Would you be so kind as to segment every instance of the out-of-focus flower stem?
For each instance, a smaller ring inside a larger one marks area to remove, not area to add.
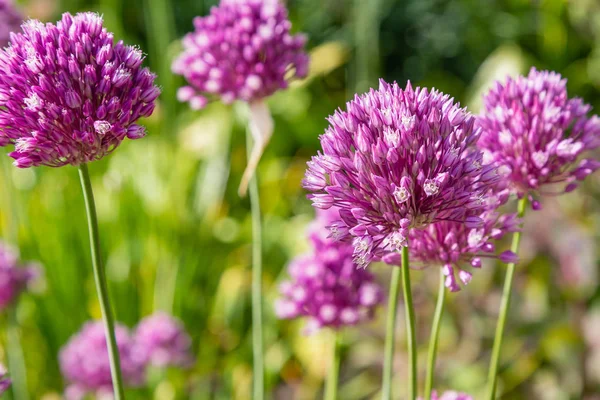
[[[512,286],[516,263],[510,263],[507,267],[498,320],[495,335],[494,342],[488,375],[488,390],[487,399],[494,400],[496,395],[498,367],[504,331],[509,308],[512,291]],[[513,253],[518,254],[521,236],[521,229],[513,234],[511,249]],[[527,198],[525,195],[518,203],[518,217],[522,219],[527,205]]]
[[[125,400],[118,348],[116,343],[113,314],[110,303],[108,290],[105,273],[100,254],[100,243],[98,225],[95,205],[92,187],[86,163],[79,166],[79,172],[87,213],[92,263],[95,281],[104,324],[110,363],[114,395],[115,400]]]
[[[264,349],[262,323],[263,325],[262,308],[262,235],[261,216],[259,191],[256,172],[249,182],[249,197],[251,206],[252,222],[252,316],[253,366],[253,400],[264,400],[264,364],[263,355]],[[252,147],[252,137],[249,127],[247,130],[247,149],[249,157]]]
[[[25,363],[23,352],[20,339],[20,329],[18,324],[16,307],[12,306],[8,313],[7,322],[7,348],[8,364],[10,371],[10,375],[12,382],[12,386],[13,399],[18,400],[28,400],[29,396],[27,386],[27,381]]]
[[[440,324],[444,309],[446,289],[445,286],[445,276],[443,273],[443,269],[440,268],[440,278],[437,301],[432,324],[432,327],[429,344],[427,369],[425,385],[424,400],[430,400],[432,391],[436,360]]]
[[[334,333],[335,336],[333,340],[331,363],[329,367],[328,376],[326,386],[325,400],[336,400],[338,395],[338,386],[339,374],[341,355],[341,336],[342,334],[339,330]]]

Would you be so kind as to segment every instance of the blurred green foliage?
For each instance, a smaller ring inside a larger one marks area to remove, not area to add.
[[[237,186],[245,165],[244,124],[236,108],[213,104],[198,113],[173,98],[181,80],[170,73],[170,63],[179,48],[178,39],[192,28],[192,16],[206,14],[216,0],[24,0],[21,5],[27,15],[52,22],[64,11],[96,10],[104,15],[107,28],[117,37],[142,48],[164,91],[155,115],[146,121],[150,135],[141,141],[125,142],[113,155],[91,165],[110,289],[118,320],[130,326],[159,308],[182,318],[193,337],[198,360],[193,370],[153,377],[151,388],[131,391],[131,399],[249,399],[251,380],[249,272],[251,231],[248,200],[237,197]],[[279,280],[289,259],[307,249],[303,231],[313,212],[300,185],[306,161],[318,149],[318,136],[326,126],[325,118],[357,92],[376,85],[378,78],[438,87],[477,111],[481,94],[494,79],[526,71],[530,65],[556,70],[569,79],[569,90],[600,109],[600,4],[595,0],[289,0],[288,5],[295,30],[307,32],[312,56],[311,76],[269,99],[277,129],[258,170],[264,216],[264,267],[267,388],[273,399],[320,399],[332,339],[327,331],[308,338],[301,334],[301,322],[278,322],[271,311]],[[594,334],[600,331],[597,251],[600,222],[600,178],[591,178],[578,193],[547,201],[545,210],[529,219],[504,351],[500,378],[504,399],[600,399],[600,344]],[[22,297],[16,314],[21,330],[30,393],[33,399],[57,400],[64,386],[57,363],[58,351],[86,320],[100,316],[91,273],[84,207],[75,168],[16,170],[6,156],[1,165],[0,225],[4,239],[19,245],[23,259],[41,260],[45,267],[45,278],[37,293]],[[483,390],[504,269],[488,264],[466,289],[450,298],[441,333],[438,382],[440,388],[456,388],[480,396]],[[376,399],[380,380],[384,327],[382,314],[370,325],[346,331],[341,377],[340,399]],[[419,339],[424,356],[438,274],[427,270],[414,272]],[[394,393],[404,393],[404,338],[400,328]],[[372,266],[382,283],[387,282],[388,267]],[[5,359],[5,341],[1,335],[0,360]]]

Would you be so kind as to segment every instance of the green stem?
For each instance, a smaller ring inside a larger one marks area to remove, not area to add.
[[[95,205],[92,188],[87,165],[82,163],[79,167],[80,178],[86,207],[89,232],[93,271],[103,320],[105,329],[105,334],[107,341],[114,395],[115,400],[125,400],[118,349],[115,337],[114,328],[114,320],[111,308],[105,274],[100,253],[100,243],[98,225]]]
[[[437,301],[433,319],[432,328],[429,345],[427,369],[426,375],[424,400],[430,400],[433,384],[438,343],[439,332],[441,320],[443,314],[446,290],[445,285],[445,276],[442,269],[440,267],[440,278]]]
[[[20,339],[20,330],[17,318],[16,306],[13,306],[9,311],[7,333],[7,352],[10,375],[12,382],[12,391],[14,400],[28,400],[29,398],[27,387],[27,382],[25,362]]]
[[[251,205],[252,223],[252,317],[253,351],[254,360],[253,365],[253,400],[264,400],[264,380],[263,339],[262,296],[262,238],[261,215],[259,194],[259,190],[257,182],[257,171],[249,182],[249,197]],[[249,153],[252,147],[252,137],[249,129],[247,129],[247,147]]]
[[[409,395],[408,400],[416,400],[417,376],[417,352],[415,328],[415,315],[412,297],[410,275],[408,248],[406,245],[402,250],[402,265],[401,269],[402,275],[402,283],[405,307],[405,319],[407,334],[407,343],[409,362],[408,385]]]
[[[513,278],[515,270],[515,263],[510,263],[507,268],[500,309],[495,335],[493,349],[490,363],[488,377],[488,394],[487,399],[494,400],[496,394],[498,367],[504,331],[511,298]],[[518,254],[521,236],[521,231],[518,231],[513,234],[511,249],[513,253]],[[524,197],[518,201],[518,217],[522,219],[527,205],[527,198]]]
[[[341,332],[337,331],[336,330],[335,335],[333,342],[332,351],[332,362],[329,368],[329,372],[326,387],[325,400],[336,400],[338,395],[338,385],[340,364],[341,354]]]

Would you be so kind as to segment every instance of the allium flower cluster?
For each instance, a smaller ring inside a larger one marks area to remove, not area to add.
[[[17,167],[77,165],[99,159],[113,151],[125,138],[136,139],[145,136],[145,129],[135,121],[151,114],[160,91],[154,84],[155,75],[141,65],[144,58],[140,50],[113,40],[113,35],[104,29],[102,18],[95,13],[65,14],[57,24],[44,24],[36,20],[29,20],[22,25],[22,33],[11,34],[10,46],[0,51],[0,146],[15,144],[15,150],[11,154]]]
[[[6,369],[5,368],[1,363],[0,365],[0,395],[4,393],[10,386],[12,381],[8,378]]]
[[[455,391],[447,391],[442,394],[443,395],[438,395],[437,392],[433,391],[431,395],[431,400],[473,400],[473,397],[464,393],[459,392]],[[422,398],[419,398],[419,400],[422,400]]]
[[[21,265],[18,258],[18,253],[4,243],[0,242],[0,311],[2,311],[14,303],[19,295],[26,289],[29,283],[39,275],[39,266],[35,264],[31,264]]]
[[[316,208],[326,209],[332,206],[339,207],[340,220],[332,223],[332,233],[335,238],[353,241],[355,263],[365,267],[371,260],[399,250],[407,245],[408,231],[412,228],[422,228],[437,221],[453,221],[466,224],[468,228],[481,228],[482,222],[478,215],[483,211],[487,192],[499,179],[493,166],[482,164],[482,153],[473,146],[479,138],[480,131],[474,128],[474,118],[464,109],[455,104],[452,98],[434,89],[419,88],[413,89],[409,82],[405,90],[381,80],[379,89],[360,96],[347,103],[346,111],[339,110],[329,119],[330,125],[320,139],[323,151],[310,160],[303,184],[313,194],[309,195]]]
[[[23,20],[23,18],[21,14],[15,6],[13,0],[0,0],[0,48],[7,46],[9,42],[10,33],[18,30]]]
[[[516,214],[501,214],[496,209],[508,199],[506,190],[495,195],[490,193],[486,201],[488,209],[480,215],[483,221],[483,226],[476,228],[468,228],[462,223],[445,221],[434,223],[423,229],[411,231],[409,236],[411,260],[421,263],[425,266],[437,265],[441,266],[446,277],[445,284],[450,291],[459,291],[460,287],[455,276],[466,286],[470,281],[473,275],[462,267],[468,263],[474,268],[480,268],[482,264],[481,258],[498,258],[503,262],[515,262],[517,257],[512,251],[505,251],[497,256],[494,241],[500,239],[507,233],[519,230],[519,221]]]
[[[175,61],[172,67],[174,73],[183,75],[190,85],[179,89],[178,95],[179,101],[189,101],[191,108],[198,109],[204,107],[207,101],[206,94],[218,97],[225,103],[230,103],[237,99],[248,102],[269,96],[279,89],[286,88],[288,79],[295,77],[301,78],[307,75],[308,67],[308,55],[304,52],[305,36],[290,34],[291,23],[287,18],[287,9],[277,0],[222,0],[219,6],[213,7],[207,17],[196,17],[194,21],[195,31],[186,35],[183,41],[184,51]]]
[[[578,98],[568,99],[565,80],[557,73],[532,69],[527,77],[508,78],[505,84],[497,82],[484,98],[484,109],[478,119],[478,125],[483,129],[478,145],[484,152],[484,160],[496,163],[499,168],[499,173],[511,182],[513,191],[520,196],[531,194],[545,194],[544,185],[564,184],[564,192],[569,192],[577,188],[577,183],[600,167],[600,162],[590,158],[581,158],[586,151],[600,147],[600,120],[596,115],[587,117],[591,107]],[[539,208],[537,201],[532,206]]]
[[[62,374],[70,384],[65,393],[66,400],[82,400],[86,394],[112,393],[112,383],[108,351],[104,331],[104,326],[101,321],[87,322],[80,332],[73,336],[60,352],[60,365]],[[120,357],[122,374],[125,384],[133,387],[141,385],[144,380],[144,367],[143,358],[137,353],[133,338],[128,329],[118,323],[115,329],[115,334]]]
[[[140,322],[135,331],[135,340],[139,353],[143,355],[144,362],[148,365],[152,365],[160,368],[171,366],[189,368],[194,362],[194,358],[191,353],[191,346],[192,342],[183,325],[180,321],[165,313],[157,313],[147,317]]]
[[[291,280],[283,282],[280,286],[282,298],[277,300],[275,307],[278,317],[288,319],[302,317],[309,317],[307,328],[308,332],[324,327],[338,328],[356,324],[372,317],[376,308],[383,299],[383,292],[370,273],[366,270],[357,267],[353,261],[353,249],[351,244],[332,240],[329,236],[328,225],[339,218],[337,209],[331,208],[327,210],[318,210],[317,217],[310,230],[309,238],[314,250],[311,254],[303,255],[292,261],[288,267]]]

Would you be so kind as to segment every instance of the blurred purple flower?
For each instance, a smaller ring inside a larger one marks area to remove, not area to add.
[[[0,366],[0,395],[1,395],[9,388],[11,384],[11,380],[8,378],[6,369],[1,363]]]
[[[480,215],[484,223],[480,228],[468,228],[462,223],[442,221],[432,224],[424,229],[411,231],[409,236],[411,260],[420,262],[425,266],[437,265],[443,267],[443,272],[446,277],[445,285],[451,291],[459,291],[460,287],[456,278],[456,273],[463,284],[467,285],[472,277],[471,273],[461,268],[465,264],[469,264],[476,269],[482,266],[481,257],[498,258],[503,262],[516,262],[517,257],[512,251],[505,251],[497,256],[494,241],[500,239],[507,233],[518,231],[520,222],[515,213],[502,215],[495,210],[507,200],[505,192],[497,196],[489,194],[486,201],[488,209]],[[400,264],[399,258],[394,264]],[[397,259],[400,256],[396,253]]]
[[[438,91],[421,88],[413,89],[409,83],[404,91],[395,83],[390,85],[381,79],[379,89],[360,96],[347,103],[347,111],[338,110],[328,121],[332,124],[320,138],[323,152],[310,160],[303,184],[305,188],[313,193],[309,196],[316,208],[326,209],[334,205],[340,208],[340,219],[330,224],[334,238],[353,241],[355,263],[364,267],[372,260],[407,245],[409,228],[422,228],[437,221],[452,221],[466,224],[468,228],[480,228],[483,224],[479,217],[489,188],[497,183],[498,177],[494,167],[482,164],[482,153],[472,146],[479,138],[479,130],[473,130],[474,118],[455,104],[452,98]]]
[[[354,325],[371,318],[376,308],[383,299],[383,292],[369,272],[356,266],[353,261],[353,249],[351,244],[335,241],[327,237],[329,233],[328,226],[339,218],[337,209],[331,208],[327,210],[318,210],[316,219],[310,227],[309,237],[314,249],[313,253],[301,256],[292,261],[287,268],[292,280],[281,282],[280,289],[282,296],[274,305],[278,318],[289,319],[300,317],[309,317],[307,332],[311,332],[322,327],[340,328],[344,326]]]
[[[139,354],[142,354],[146,364],[161,368],[171,366],[188,368],[193,364],[194,358],[191,352],[191,339],[181,322],[177,319],[165,313],[160,312],[143,319],[137,326],[134,337]]]
[[[442,394],[443,395],[438,396],[436,392],[434,391],[431,396],[431,400],[473,400],[473,397],[464,393],[459,392],[455,391],[447,391]],[[419,398],[419,400],[422,400],[422,398]]]
[[[151,115],[160,91],[154,84],[155,75],[141,65],[144,58],[140,49],[113,42],[113,35],[102,26],[102,18],[96,13],[80,13],[73,16],[66,12],[56,25],[33,20],[26,21],[22,26],[22,32],[11,35],[10,46],[0,51],[0,146],[15,144],[15,150],[10,154],[16,167],[77,165],[99,159],[113,151],[125,138],[136,139],[145,136],[145,128],[135,123],[139,118]]]
[[[40,268],[38,264],[31,263],[23,265],[18,261],[18,253],[13,249],[0,241],[0,312],[7,308],[15,302],[17,298],[40,273]]]
[[[9,42],[11,32],[18,31],[23,19],[22,15],[19,11],[15,6],[13,0],[0,0],[0,48],[7,46]]]
[[[600,167],[600,162],[590,158],[580,158],[588,151],[600,147],[600,120],[596,115],[587,117],[591,107],[578,98],[568,99],[565,80],[557,73],[532,69],[527,77],[509,78],[505,84],[497,82],[484,98],[484,109],[478,119],[478,124],[483,130],[478,146],[484,151],[484,160],[498,164],[499,171],[511,184],[511,188],[518,196],[540,194],[550,194],[544,186],[559,184],[565,185],[561,192],[569,192],[575,189],[578,182]],[[539,209],[540,205],[537,201],[532,201],[533,209]]]
[[[66,400],[80,400],[87,394],[112,393],[112,383],[107,345],[104,333],[104,324],[100,321],[93,321],[85,324],[79,333],[73,336],[66,345],[62,348],[59,356],[61,371],[63,375],[70,384],[65,393]],[[122,375],[126,385],[134,387],[143,384],[144,378],[144,370],[143,355],[137,353],[132,336],[127,328],[118,324],[115,327],[115,334],[120,357]]]
[[[220,4],[211,9],[210,16],[194,18],[195,31],[186,35],[183,41],[184,51],[175,61],[172,66],[173,72],[184,76],[190,85],[179,89],[178,95],[179,101],[188,101],[193,109],[203,108],[207,101],[204,96],[208,94],[219,96],[224,103],[230,103],[237,99],[249,102],[269,96],[278,90],[287,87],[287,80],[294,77],[304,78],[308,70],[308,55],[303,51],[306,40],[304,35],[290,35],[291,22],[287,19],[287,9],[277,0],[222,0]]]

